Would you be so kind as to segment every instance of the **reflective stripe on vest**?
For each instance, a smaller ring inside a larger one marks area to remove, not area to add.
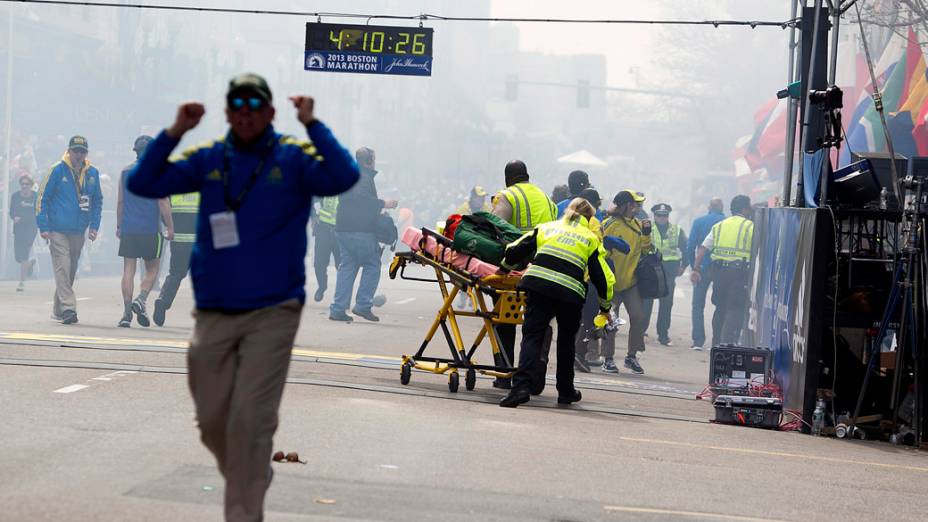
[[[200,195],[199,192],[191,192],[193,193],[181,194],[175,194],[170,197],[170,201],[172,209],[172,213],[197,213],[198,211]]]
[[[713,238],[712,260],[725,262],[742,261],[750,261],[754,223],[741,216],[731,216],[713,226],[712,230]]]
[[[191,243],[195,242],[196,238],[196,234],[180,233],[175,233],[173,237],[172,242],[185,243]]]
[[[513,210],[510,223],[524,232],[529,232],[539,225],[556,220],[557,207],[539,187],[526,182],[513,185],[502,191]]]
[[[523,277],[535,277],[564,287],[576,293],[583,299],[586,295],[586,283],[582,279],[578,279],[549,267],[544,266],[544,261],[537,256],[544,255],[572,264],[578,268],[581,275],[585,272],[589,258],[600,246],[598,238],[588,229],[588,223],[584,218],[573,222],[559,221],[545,224],[538,230],[536,258],[525,272]]]
[[[662,255],[663,261],[678,261],[682,259],[682,254],[679,245],[679,234],[680,230],[678,226],[672,224],[668,224],[666,238],[660,234],[658,229],[656,234],[652,234],[652,238],[657,249]]]
[[[319,220],[324,223],[332,225],[336,225],[336,218],[339,201],[338,196],[329,196],[323,198],[320,207],[318,214]]]

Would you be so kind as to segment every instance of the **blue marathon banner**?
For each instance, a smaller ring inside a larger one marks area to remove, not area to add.
[[[756,214],[753,244],[753,270],[749,298],[748,324],[743,334],[744,345],[766,348],[774,352],[775,379],[784,394],[784,404],[787,409],[803,411],[807,408],[807,384],[812,371],[817,372],[817,363],[810,366],[810,344],[815,346],[813,353],[818,354],[818,336],[814,335],[815,322],[810,311],[817,308],[813,302],[813,294],[823,291],[823,281],[816,281],[816,210],[795,208],[760,209]]]
[[[432,57],[428,56],[391,55],[382,54],[374,55],[362,53],[318,51],[305,51],[304,69],[308,71],[341,72],[356,73],[431,76],[432,64]]]

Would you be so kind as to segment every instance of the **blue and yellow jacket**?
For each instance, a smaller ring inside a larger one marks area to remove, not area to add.
[[[36,202],[36,220],[40,232],[57,232],[71,234],[82,234],[88,229],[99,230],[101,220],[103,200],[98,170],[86,160],[76,176],[66,153],[61,160],[54,164],[40,187]],[[89,198],[89,209],[83,212],[80,207],[80,198],[82,194]]]
[[[307,129],[311,142],[279,134],[270,126],[255,144],[248,146],[235,145],[233,135],[186,150],[181,156],[168,158],[179,142],[162,131],[149,146],[128,178],[127,188],[142,197],[157,198],[193,192],[200,192],[197,235],[191,258],[191,274],[197,308],[236,311],[264,308],[294,298],[305,301],[305,258],[307,247],[306,230],[314,196],[328,196],[340,194],[354,185],[360,175],[354,160],[323,123],[316,121]],[[227,211],[226,192],[235,200],[245,192],[236,214],[240,245],[218,250],[214,248],[209,216]],[[255,180],[250,191],[245,190],[254,174]]]

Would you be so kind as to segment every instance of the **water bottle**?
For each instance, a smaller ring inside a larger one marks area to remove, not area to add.
[[[880,192],[880,197],[879,202],[881,210],[887,210],[888,206],[888,192],[887,187],[883,186]]]
[[[823,399],[818,399],[813,414],[813,418],[811,432],[813,436],[820,436],[824,422],[825,408],[825,403]]]

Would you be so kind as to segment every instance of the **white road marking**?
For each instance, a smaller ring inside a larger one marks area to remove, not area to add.
[[[410,298],[408,298],[400,300],[396,302],[397,305],[401,305],[406,304],[412,302],[416,300],[416,298],[412,297]]]
[[[681,517],[696,518],[707,518],[721,520],[727,520],[749,522],[777,522],[777,519],[760,518],[747,516],[729,515],[718,513],[697,512],[666,509],[630,507],[626,506],[614,506],[606,505],[603,510],[614,512],[619,512],[645,514],[674,515]]]
[[[75,384],[68,386],[55,390],[54,389],[54,393],[58,393],[67,394],[82,390],[90,386],[79,384]]]
[[[90,380],[106,381],[110,381],[114,378],[130,374],[135,374],[139,372],[135,371],[129,371],[121,370],[117,371],[98,377],[93,378]]]

